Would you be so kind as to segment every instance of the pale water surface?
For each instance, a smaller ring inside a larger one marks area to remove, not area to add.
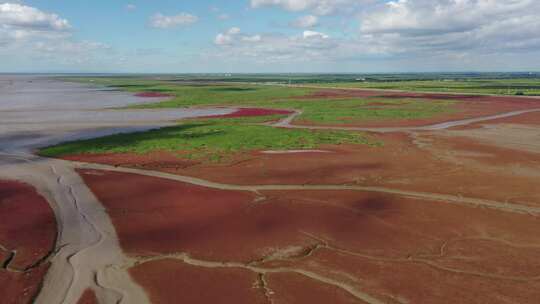
[[[149,110],[117,110],[112,108],[141,103],[156,102],[163,100],[158,98],[141,98],[128,93],[102,87],[61,81],[45,76],[0,75],[0,151],[12,151],[32,149],[41,146],[69,140],[95,137],[124,132],[140,131],[169,125],[180,119],[212,115],[227,114],[234,110],[221,108],[209,109],[171,109]]]

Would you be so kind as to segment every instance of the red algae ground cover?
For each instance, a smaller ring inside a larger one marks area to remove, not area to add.
[[[4,248],[17,252],[10,264],[12,268],[23,270],[29,267],[49,254],[53,247],[56,237],[56,223],[54,215],[46,200],[42,197],[30,186],[17,182],[0,181],[0,243]]]
[[[65,157],[70,160],[130,167],[198,177],[219,182],[244,185],[257,184],[343,184],[386,187],[396,189],[465,196],[535,205],[540,205],[540,194],[537,190],[537,178],[518,168],[526,168],[540,170],[540,158],[539,154],[482,143],[466,138],[454,136],[442,136],[437,133],[423,132],[413,136],[403,133],[391,133],[374,136],[372,139],[385,143],[381,146],[353,145],[324,145],[319,148],[333,153],[287,154],[265,154],[255,151],[231,162],[215,164],[188,161],[169,154],[165,157],[160,154],[132,154],[128,153],[92,155],[84,154]]]
[[[55,217],[46,200],[42,197],[31,187],[23,183],[8,181],[0,181],[0,256],[1,260],[0,277],[0,293],[2,303],[30,303],[40,288],[42,281],[49,266],[45,259],[53,249],[57,231]]]
[[[249,271],[238,269],[220,269],[202,268],[178,262],[172,259],[146,263],[134,268],[130,271],[137,282],[146,288],[153,303],[167,304],[186,303],[238,304],[264,304],[268,303],[263,291],[256,288],[257,275]]]
[[[77,304],[99,304],[99,303],[96,296],[94,291],[90,289],[87,289],[83,294]]]
[[[522,303],[530,303],[540,295],[540,265],[536,258],[540,253],[540,238],[533,232],[538,225],[534,217],[425,199],[419,200],[391,194],[341,190],[323,191],[312,190],[306,191],[275,190],[259,192],[260,200],[254,193],[213,189],[154,177],[105,171],[81,170],[83,178],[107,209],[117,229],[122,245],[127,252],[139,260],[130,271],[135,279],[147,289],[157,303],[172,303],[173,299],[182,297],[215,300],[219,303],[257,303],[266,297],[280,303],[305,303],[316,295],[342,303],[356,302],[377,303],[454,303],[458,298],[460,303],[503,303],[511,299],[520,299]],[[171,282],[182,282],[174,287]],[[473,292],[465,292],[472,286]]]
[[[69,160],[104,164],[113,166],[80,165],[78,172],[105,208],[117,231],[120,245],[131,258],[124,266],[155,303],[176,303],[178,298],[188,302],[235,303],[457,303],[534,303],[540,296],[540,239],[537,234],[540,211],[540,194],[537,190],[540,173],[540,156],[529,142],[539,133],[535,129],[534,112],[495,121],[496,129],[485,127],[483,121],[476,129],[458,128],[427,131],[404,130],[400,132],[364,134],[373,144],[358,142],[320,142],[316,147],[329,153],[287,153],[265,154],[266,146],[257,145],[217,162],[187,157],[180,148],[134,153],[130,150],[67,153],[62,157]],[[538,100],[526,98],[419,93],[352,91],[322,90],[294,100],[277,101],[269,108],[302,110],[313,117],[332,109],[332,113],[319,119],[342,117],[352,108],[361,107],[369,119],[383,108],[386,116],[361,124],[385,127],[420,125],[539,108]],[[252,129],[252,138],[269,140],[273,143],[290,135],[283,124],[258,125],[264,119],[291,114],[268,112],[257,104],[247,103],[236,112],[216,119],[190,122],[203,125],[212,136],[198,132],[165,133],[162,138],[176,138],[183,134],[190,143],[199,141],[204,149],[237,140],[235,131]],[[509,121],[521,127],[506,129]],[[425,115],[408,115],[416,110],[423,111]],[[299,118],[296,123],[317,124]],[[360,104],[349,98],[365,98]],[[271,139],[261,128],[277,136]],[[291,144],[278,150],[292,150]],[[311,108],[302,105],[312,103]]]
[[[30,304],[40,290],[44,278],[48,269],[48,265],[42,265],[22,273],[5,271],[4,269],[0,270],[0,295],[1,303],[12,304]]]

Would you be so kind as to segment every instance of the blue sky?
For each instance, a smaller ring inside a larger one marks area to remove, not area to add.
[[[540,71],[540,17],[536,12],[540,11],[540,1],[532,0],[238,0],[163,1],[159,0],[117,1],[29,0],[4,2],[0,1],[0,56],[11,59],[0,61],[0,72],[162,72],[173,73],[196,72],[388,72],[445,71]]]

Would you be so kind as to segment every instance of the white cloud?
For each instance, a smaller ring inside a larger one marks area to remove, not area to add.
[[[289,11],[310,11],[317,15],[327,15],[342,12],[354,11],[354,9],[367,2],[372,2],[372,0],[251,0],[250,2],[252,8],[258,8],[268,6],[277,6]]]
[[[237,27],[233,27],[231,28],[227,31],[228,36],[229,35],[236,35],[240,33],[241,31],[241,29]]]
[[[160,13],[157,13],[151,17],[150,21],[150,25],[155,28],[166,29],[172,28],[180,26],[187,26],[197,22],[199,18],[197,16],[186,13],[180,13],[176,15],[171,16],[167,16]]]
[[[330,37],[326,34],[314,31],[309,31],[309,30],[303,32],[303,38],[306,39],[314,39],[312,38],[321,39],[327,39]]]
[[[493,0],[396,0],[384,4],[373,10],[365,11],[362,16],[360,28],[362,37],[391,45],[399,52],[461,53],[466,52],[501,52],[519,49],[531,49],[539,46],[540,34],[540,1],[530,0],[509,0],[505,1]]]
[[[314,27],[318,25],[319,19],[317,16],[312,15],[308,15],[306,16],[302,16],[290,23],[291,26],[299,28],[310,28]]]
[[[300,11],[305,10],[309,7],[312,6],[314,1],[308,0],[251,0],[251,6],[255,8],[266,6],[280,6],[286,10],[295,11]]]
[[[0,47],[14,46],[28,41],[39,40],[64,39],[72,34],[70,32],[71,27],[70,23],[65,19],[61,18],[56,14],[44,12],[36,8],[16,3],[5,3],[0,5]]]
[[[0,5],[0,53],[4,56],[9,56],[12,58],[24,58],[26,62],[31,62],[32,58],[36,59],[38,63],[45,60],[49,62],[69,62],[73,63],[80,62],[93,58],[96,53],[105,50],[110,50],[109,46],[100,43],[89,41],[79,41],[73,38],[72,27],[67,19],[62,18],[56,14],[42,11],[37,8],[17,3],[4,3]]]
[[[257,35],[247,36],[241,37],[242,41],[247,42],[258,42],[262,40],[262,36],[258,34]]]
[[[217,45],[224,45],[228,44],[232,42],[232,38],[228,35],[221,33],[220,33],[215,37],[214,42]]]
[[[381,56],[391,56],[403,58],[424,58],[428,56],[443,56],[457,58],[472,54],[478,56],[482,54],[528,52],[536,52],[540,47],[540,1],[536,0],[358,0],[250,0],[251,8],[276,7],[293,12],[311,12],[308,16],[301,17],[289,24],[293,27],[309,29],[318,23],[317,17],[330,14],[341,15],[343,20],[356,21],[358,31],[346,24],[334,25],[333,31],[343,33],[346,38],[330,39],[341,45],[341,49],[349,48],[353,57],[370,56],[373,51],[378,50]]]
[[[59,17],[58,15],[41,11],[33,7],[15,3],[5,3],[0,5],[0,26],[5,29],[36,31],[63,31],[68,30],[72,27],[67,20]]]
[[[246,34],[236,31],[229,30],[216,36],[215,43],[220,48],[219,52],[204,55],[226,60],[243,62],[252,61],[260,63],[291,63],[304,62],[313,60],[326,61],[331,61],[351,57],[358,53],[365,54],[374,54],[375,48],[371,46],[361,46],[357,45],[352,41],[335,39],[324,33],[312,31],[304,31],[299,34],[290,36],[279,34],[268,33]]]
[[[125,9],[129,11],[133,11],[137,9],[137,6],[134,4],[127,4],[125,7]]]
[[[231,44],[236,37],[240,34],[241,30],[240,28],[236,27],[232,27],[224,33],[220,33],[215,37],[214,42],[217,45],[226,45]]]

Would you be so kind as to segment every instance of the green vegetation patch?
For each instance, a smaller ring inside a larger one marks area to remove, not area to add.
[[[401,99],[366,98],[337,98],[299,99],[298,97],[308,95],[318,89],[295,88],[273,85],[224,84],[198,83],[188,83],[163,80],[152,80],[124,78],[81,78],[77,80],[115,87],[132,92],[159,92],[171,94],[173,98],[163,102],[139,104],[129,107],[139,109],[192,107],[201,106],[222,106],[253,107],[277,109],[300,110],[303,114],[296,121],[317,124],[351,124],[377,120],[396,120],[429,118],[436,115],[448,113],[454,111],[452,105],[457,102],[439,100]],[[260,122],[261,118],[252,118],[253,122]],[[380,104],[380,107],[368,106],[371,104]]]
[[[450,93],[472,93],[485,94],[508,95],[529,95],[531,96],[540,95],[540,79],[536,78],[530,79],[518,79],[467,79],[463,80],[457,79],[419,80],[387,81],[363,81],[339,83],[316,84],[317,86],[322,87],[355,88],[361,88],[386,89],[408,91],[433,92]]]
[[[143,154],[156,151],[164,151],[176,153],[181,157],[193,158],[210,161],[219,161],[233,157],[241,153],[257,150],[280,150],[313,149],[325,144],[357,144],[380,145],[362,133],[348,131],[291,129],[277,128],[261,124],[283,118],[287,115],[273,115],[256,117],[195,119],[183,121],[180,125],[150,131],[128,134],[121,134],[94,139],[70,142],[49,147],[40,151],[41,156],[60,157],[69,155],[115,153],[134,153]],[[302,115],[297,118],[299,122],[314,124],[351,124],[377,120],[393,120],[427,118],[452,111],[455,101],[441,100],[365,98],[341,98],[302,99],[297,97],[310,94],[313,90],[278,86],[233,84],[177,83],[169,81],[122,78],[97,78],[76,80],[115,87],[132,92],[164,92],[175,96],[170,100],[158,103],[137,105],[136,108],[171,108],[201,106],[228,106],[294,110],[301,111]]]
[[[237,85],[207,86],[185,85],[175,85],[173,86],[157,86],[152,89],[158,89],[174,95],[172,99],[158,103],[135,105],[130,108],[174,108],[196,106],[223,105],[230,105],[234,106],[243,105],[259,105],[263,103],[278,100],[282,100],[307,95],[312,89],[288,88],[277,86],[247,86]]]
[[[302,110],[302,115],[295,121],[306,123],[311,123],[320,125],[329,124],[350,124],[386,120],[394,120],[417,119],[429,118],[438,115],[452,113],[454,110],[452,106],[457,102],[450,101],[405,99],[392,99],[388,100],[382,99],[351,99],[349,100],[320,100],[296,102],[284,102],[282,106]]]
[[[244,105],[275,100],[280,100],[307,95],[315,89],[299,88],[290,88],[281,86],[269,85],[225,84],[181,83],[163,80],[152,80],[125,78],[74,78],[73,80],[78,82],[96,84],[116,88],[133,93],[148,92],[153,92],[171,94],[173,98],[164,102],[154,103],[146,103],[129,107],[132,108],[177,108],[195,106],[224,105]]]
[[[154,151],[160,151],[177,152],[184,157],[214,161],[218,161],[242,152],[257,150],[268,150],[313,149],[323,144],[367,144],[374,145],[378,143],[368,139],[365,134],[355,132],[289,129],[282,129],[258,125],[239,125],[231,123],[205,121],[207,122],[191,122],[176,126],[138,133],[114,135],[96,139],[69,142],[46,148],[40,151],[41,155],[49,157],[58,157],[70,155],[112,153],[135,153],[142,154]]]

